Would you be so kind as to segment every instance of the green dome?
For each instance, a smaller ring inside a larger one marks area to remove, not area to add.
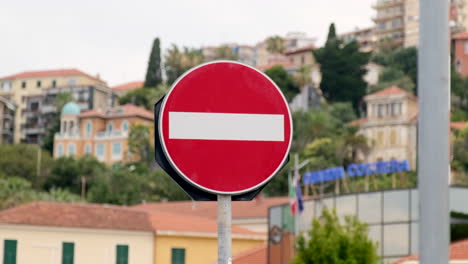
[[[62,116],[63,114],[76,115],[80,114],[81,111],[79,106],[75,103],[74,102],[70,102],[66,104],[65,103],[64,108],[63,106],[61,114],[62,112]]]

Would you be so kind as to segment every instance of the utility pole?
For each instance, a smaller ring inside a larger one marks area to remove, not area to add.
[[[448,263],[449,255],[449,189],[448,185],[450,172],[449,163],[450,154],[449,148],[450,91],[449,20],[449,1],[443,0],[420,0],[420,38],[418,56],[418,85],[419,107],[418,136],[418,152],[419,216],[419,248],[421,264],[437,264]]]

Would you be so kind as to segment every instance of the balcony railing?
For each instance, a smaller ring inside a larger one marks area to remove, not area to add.
[[[54,139],[79,139],[80,137],[80,136],[77,130],[76,132],[70,133],[69,132],[67,133],[60,132],[55,134],[54,137]]]
[[[128,137],[128,132],[125,132],[117,130],[115,131],[111,131],[113,132],[107,131],[103,131],[99,132],[95,135],[95,139],[104,139],[115,138]]]

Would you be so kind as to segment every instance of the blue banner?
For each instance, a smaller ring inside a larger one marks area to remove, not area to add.
[[[381,161],[370,163],[351,164],[348,166],[346,171],[349,177],[362,176],[377,174],[382,174],[398,172],[403,171],[410,171],[409,164],[407,160],[400,161],[394,160],[389,161]],[[345,170],[343,166],[339,167],[332,168],[311,172],[306,172],[303,176],[303,184],[313,184],[330,181],[346,177],[345,176]]]

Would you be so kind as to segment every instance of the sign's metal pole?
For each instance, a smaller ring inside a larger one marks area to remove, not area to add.
[[[231,264],[232,260],[232,242],[231,235],[232,223],[231,196],[229,195],[217,195],[218,217],[218,264]]]
[[[449,189],[448,185],[450,169],[449,162],[450,85],[449,28],[449,1],[433,0],[421,0],[420,5],[420,35],[418,59],[418,90],[419,102],[418,141],[418,160],[419,208],[419,247],[421,264],[435,264],[448,263],[449,255]]]

